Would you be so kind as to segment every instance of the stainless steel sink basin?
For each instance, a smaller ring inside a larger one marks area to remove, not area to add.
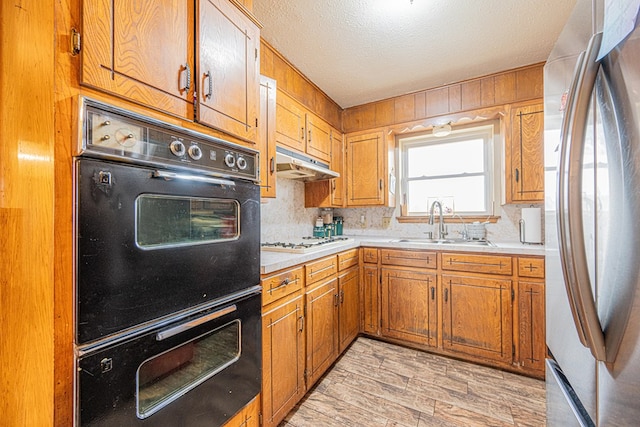
[[[433,239],[411,238],[407,238],[405,239],[400,239],[392,240],[392,242],[405,243],[429,244],[450,245],[482,246],[486,246],[495,247],[496,245],[491,242],[487,240],[475,240],[453,239]]]

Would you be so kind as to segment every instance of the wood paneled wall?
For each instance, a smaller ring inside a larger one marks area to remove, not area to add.
[[[298,70],[292,64],[265,41],[261,39],[261,62],[260,66],[261,74],[276,80],[277,82],[278,91],[283,91],[302,104],[307,108],[336,128],[342,130],[342,108],[337,104],[312,82]]]
[[[543,64],[533,65],[431,89],[424,90],[417,92],[345,109],[343,113],[343,129],[345,133],[408,123],[429,118],[503,105],[543,97]]]
[[[5,426],[47,426],[53,424],[54,352],[53,332],[54,328],[53,244],[54,233],[54,17],[52,0],[23,0],[1,2],[0,50],[0,332],[0,425]]]

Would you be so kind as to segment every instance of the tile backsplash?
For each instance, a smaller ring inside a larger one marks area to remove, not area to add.
[[[318,208],[304,208],[304,183],[287,179],[278,179],[277,186],[277,199],[263,199],[261,214],[261,241],[284,241],[312,235],[314,223],[320,212]],[[343,234],[357,236],[424,237],[424,233],[438,227],[425,224],[399,224],[396,219],[399,214],[399,208],[367,207],[369,208],[343,208],[334,210],[334,215],[342,216],[344,220]],[[504,205],[498,208],[497,214],[501,216],[497,223],[486,225],[488,239],[498,241],[519,241],[519,222],[521,209],[532,205]],[[463,224],[447,224],[450,237],[459,237],[463,227]],[[384,218],[390,218],[388,227],[384,226]],[[360,221],[364,218],[364,224]]]

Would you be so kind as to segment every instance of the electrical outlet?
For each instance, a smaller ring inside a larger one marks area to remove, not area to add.
[[[360,227],[362,228],[366,228],[366,218],[364,214],[360,216]]]
[[[383,228],[389,228],[390,226],[391,221],[391,217],[383,217],[382,220],[382,224]]]

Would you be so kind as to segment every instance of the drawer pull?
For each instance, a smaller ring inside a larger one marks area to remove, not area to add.
[[[335,264],[332,263],[331,265],[327,266],[316,271],[311,270],[310,275],[312,276],[316,274],[320,273],[329,269],[331,269],[335,268]]]
[[[269,291],[270,293],[280,289],[281,288],[285,287],[289,284],[295,282],[297,282],[297,277],[293,280],[289,279],[291,278],[286,278],[277,286],[273,288],[269,289]]]

